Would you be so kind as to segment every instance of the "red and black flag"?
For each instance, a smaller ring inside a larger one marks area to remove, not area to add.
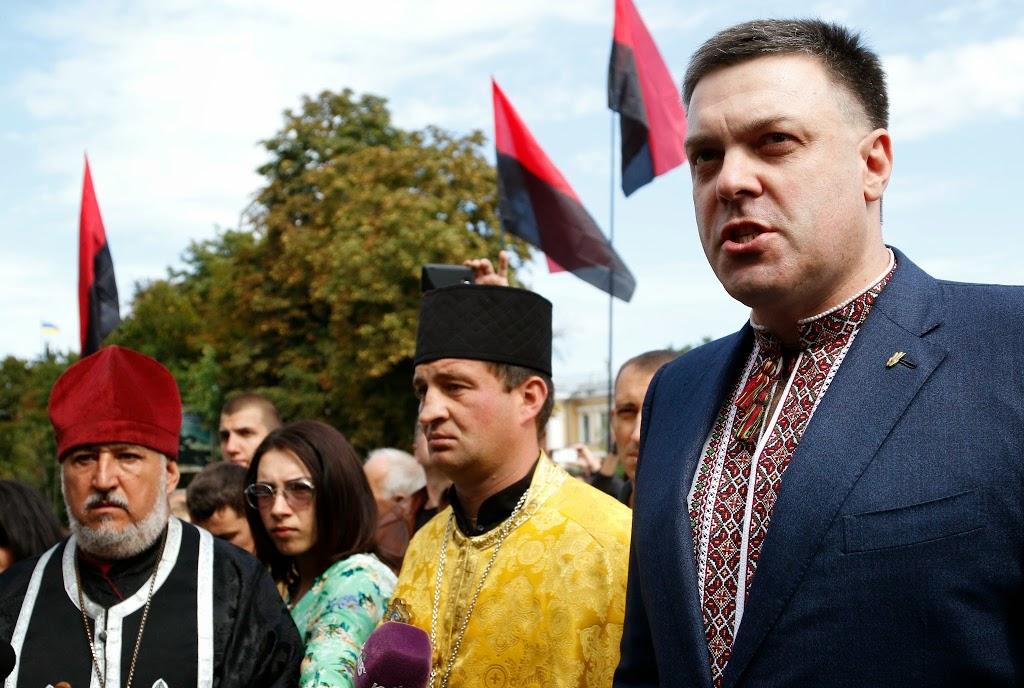
[[[625,301],[630,301],[636,285],[634,277],[607,240],[566,180],[548,158],[513,108],[497,84],[492,80],[498,176],[499,204],[502,223],[507,230],[543,251],[549,260],[592,285]]]
[[[102,341],[120,322],[118,296],[112,261],[96,196],[94,190],[89,165],[86,157],[80,217],[79,252],[79,297],[81,344],[81,353],[83,357],[98,350]]]
[[[615,0],[615,18],[611,56],[609,66],[608,99],[609,108],[620,114],[622,187],[626,197],[656,177],[676,167],[685,161],[684,142],[686,128],[685,115],[680,94],[653,40],[631,0]]]

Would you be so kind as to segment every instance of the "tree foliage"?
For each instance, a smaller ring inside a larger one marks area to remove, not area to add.
[[[384,99],[345,91],[304,99],[300,109],[286,112],[283,129],[263,143],[271,159],[259,169],[266,182],[245,214],[244,227],[223,232],[213,240],[193,243],[184,256],[185,268],[137,289],[131,314],[110,340],[150,354],[169,367],[182,385],[185,404],[213,425],[225,396],[235,390],[256,390],[274,399],[286,419],[321,418],[341,429],[359,449],[408,444],[416,409],[410,382],[419,300],[419,270],[424,263],[449,263],[480,256],[494,256],[499,249],[495,171],[482,154],[485,139],[479,131],[461,137],[434,127],[409,132],[393,125]],[[528,256],[524,243],[512,244],[520,260]]]
[[[61,373],[77,356],[47,353],[37,361],[26,361],[10,356],[0,361],[0,479],[14,479],[26,482],[41,490],[56,509],[59,502],[59,486],[56,480],[56,446],[47,413],[47,406],[50,390]]]
[[[273,399],[286,419],[320,418],[342,430],[359,449],[408,445],[416,410],[411,388],[412,363],[419,301],[419,270],[424,263],[459,263],[468,257],[495,256],[499,248],[495,171],[483,155],[484,139],[480,131],[460,136],[432,127],[410,132],[394,125],[384,99],[347,90],[303,99],[300,109],[285,112],[283,128],[263,143],[269,161],[258,169],[265,182],[243,215],[242,227],[222,231],[215,239],[191,243],[183,256],[183,268],[169,271],[168,277],[138,285],[129,314],[107,341],[142,351],[165,364],[177,378],[186,408],[214,428],[224,399],[234,391],[258,391]],[[59,510],[60,496],[54,457],[55,444],[45,408],[55,379],[78,355],[48,353],[35,362],[9,357],[0,362],[0,478],[21,479],[41,489]],[[513,239],[510,246],[518,262],[529,257],[526,245]]]

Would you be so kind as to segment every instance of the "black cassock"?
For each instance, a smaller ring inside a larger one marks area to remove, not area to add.
[[[236,547],[175,518],[170,520],[161,558],[162,539],[141,555],[109,565],[92,563],[78,551],[85,606],[94,649],[108,688],[120,688],[126,685],[155,566],[157,575],[132,682],[133,688],[196,686],[200,688],[291,687],[297,685],[303,648],[299,634],[270,577],[257,560]],[[75,572],[76,549],[74,536],[37,558],[20,562],[0,576],[0,641],[10,641],[19,661],[3,688],[39,688],[65,681],[75,688],[99,686],[83,621]]]

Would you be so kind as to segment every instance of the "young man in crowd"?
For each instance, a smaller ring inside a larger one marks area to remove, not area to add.
[[[186,493],[187,506],[192,523],[252,554],[256,554],[255,544],[246,518],[244,493],[247,470],[240,465],[224,462],[207,465],[191,482]]]
[[[272,431],[281,426],[281,421],[277,409],[271,401],[262,395],[250,392],[241,394],[230,399],[224,406],[220,415],[219,430],[219,440],[223,460],[247,468],[259,443]]]

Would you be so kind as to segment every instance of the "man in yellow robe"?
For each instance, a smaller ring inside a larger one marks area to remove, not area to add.
[[[569,476],[541,453],[540,438],[554,403],[551,376],[551,303],[530,291],[497,286],[461,285],[425,293],[417,339],[414,384],[420,403],[420,417],[433,462],[453,480],[450,505],[419,531],[409,546],[389,617],[410,622],[430,634],[432,649],[432,688],[573,687],[609,687],[618,661],[622,630],[631,512],[614,499]]]

